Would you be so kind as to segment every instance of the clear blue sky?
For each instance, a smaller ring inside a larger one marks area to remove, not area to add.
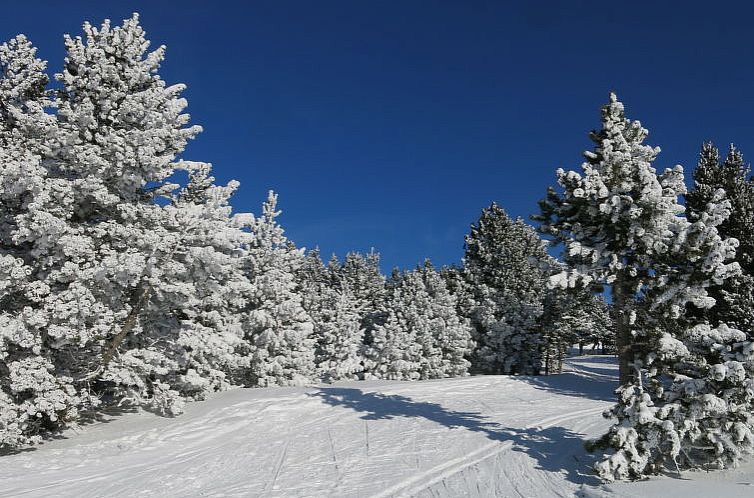
[[[641,120],[651,131],[650,142],[663,148],[657,167],[683,164],[690,172],[702,141],[711,139],[723,146],[732,141],[754,158],[754,10],[744,2],[600,2],[352,1],[64,1],[4,1],[0,18],[0,35],[4,40],[20,32],[29,35],[56,72],[62,64],[62,33],[79,34],[82,21],[120,20],[138,10],[153,45],[166,44],[169,50],[162,75],[169,83],[186,82],[191,117],[206,130],[188,149],[186,159],[212,161],[218,180],[238,179],[243,184],[233,204],[238,211],[257,211],[269,188],[279,191],[285,229],[298,246],[320,246],[325,254],[375,248],[383,254],[383,268],[410,267],[429,256],[438,265],[460,261],[464,235],[483,207],[495,200],[513,214],[529,218],[558,167],[578,168],[581,151],[590,146],[586,132],[599,125],[599,108],[614,89],[632,116]]]

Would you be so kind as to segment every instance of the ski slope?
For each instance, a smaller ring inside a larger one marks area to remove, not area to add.
[[[381,497],[406,496],[433,497],[570,497],[632,497],[754,496],[754,464],[724,473],[690,473],[681,479],[665,477],[642,482],[603,486],[588,471],[595,458],[583,451],[583,438],[598,436],[610,424],[599,415],[611,404],[615,372],[612,357],[587,356],[570,359],[567,373],[544,378],[487,376],[410,383],[390,382],[351,382],[305,388],[238,389],[219,394],[207,401],[188,405],[185,415],[170,420],[142,412],[112,416],[34,449],[0,457],[0,497],[60,496],[95,497],[108,496]]]

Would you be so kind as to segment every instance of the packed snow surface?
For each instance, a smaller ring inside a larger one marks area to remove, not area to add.
[[[34,449],[0,457],[0,496],[149,496],[380,497],[403,496],[440,497],[547,497],[570,496],[597,497],[662,497],[754,497],[754,463],[729,472],[684,474],[681,478],[661,477],[642,482],[601,485],[588,471],[595,458],[583,450],[583,439],[601,434],[610,425],[600,414],[611,405],[616,369],[611,356],[585,356],[570,359],[565,374],[547,377],[482,376],[423,382],[349,382],[303,388],[236,389],[216,395],[208,401],[189,404],[185,414],[171,420],[146,413],[128,413],[108,417]]]

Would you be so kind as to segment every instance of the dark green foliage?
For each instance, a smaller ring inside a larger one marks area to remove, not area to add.
[[[744,161],[743,154],[731,144],[725,160],[721,161],[718,149],[710,142],[702,146],[699,161],[693,175],[694,187],[685,197],[687,214],[691,222],[699,219],[709,203],[714,202],[715,195],[721,189],[725,191],[725,197],[731,204],[731,215],[716,228],[722,238],[736,238],[739,242],[735,259],[742,269],[741,275],[727,280],[721,285],[713,285],[708,290],[709,295],[717,300],[715,306],[700,314],[713,324],[725,323],[746,332],[751,339],[754,328],[754,184],[750,177],[750,168]]]

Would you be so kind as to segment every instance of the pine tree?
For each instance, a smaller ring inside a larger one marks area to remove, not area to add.
[[[363,337],[364,333],[361,327],[361,318],[357,310],[356,300],[348,288],[338,289],[327,287],[323,291],[323,296],[317,312],[313,313],[314,325],[314,336],[317,342],[316,349],[316,357],[317,369],[322,379],[327,382],[339,380],[358,380],[363,374],[364,369],[363,346]]]
[[[211,251],[206,240],[196,240],[196,209],[207,209],[187,200],[179,201],[178,185],[170,181],[176,171],[186,168],[178,159],[188,142],[202,130],[199,126],[188,126],[189,116],[183,112],[187,104],[180,95],[185,85],[167,86],[157,73],[166,51],[164,46],[147,53],[149,43],[136,15],[114,28],[107,20],[98,28],[84,24],[85,37],[65,37],[67,55],[63,72],[56,76],[62,87],[57,98],[59,129],[51,148],[48,174],[65,194],[54,212],[66,225],[53,250],[62,255],[47,271],[53,285],[46,306],[59,309],[71,308],[73,313],[53,313],[46,330],[59,340],[61,353],[75,359],[75,376],[94,383],[95,389],[117,400],[126,400],[168,413],[178,413],[184,394],[199,395],[207,386],[198,380],[178,339],[204,326],[193,312],[179,303],[201,298],[192,294],[196,289],[184,274],[202,250],[208,259],[230,250],[226,247]],[[208,383],[213,388],[222,386],[220,371],[214,368],[216,379]],[[226,329],[221,324],[214,331],[224,334]]]
[[[306,253],[305,257],[297,272],[297,278],[301,289],[304,308],[311,313],[321,308],[323,296],[326,288],[333,288],[333,283],[331,273],[324,264],[321,258],[319,249],[316,248]]]
[[[375,329],[374,341],[367,349],[367,363],[371,377],[399,380],[434,379],[466,375],[470,364],[467,359],[473,346],[470,323],[456,314],[456,303],[440,275],[427,260],[423,266],[408,272],[394,272],[389,285],[388,316],[386,322]]]
[[[703,468],[724,468],[736,465],[742,457],[754,451],[754,394],[751,389],[754,363],[754,344],[746,340],[746,334],[723,324],[713,327],[698,318],[694,308],[709,308],[714,302],[703,292],[711,283],[722,284],[727,276],[736,274],[737,265],[723,263],[733,257],[735,244],[720,239],[715,228],[729,214],[729,203],[717,198],[693,224],[681,218],[675,243],[666,254],[657,256],[654,278],[645,287],[644,311],[635,321],[642,331],[643,353],[635,358],[636,384],[620,387],[618,403],[610,413],[618,421],[598,443],[616,451],[596,466],[597,473],[604,479],[633,479],[668,469]]]
[[[735,255],[735,240],[721,239],[716,229],[729,213],[730,204],[716,196],[697,220],[686,219],[678,199],[686,190],[680,165],[658,176],[651,164],[660,150],[642,144],[648,133],[639,122],[626,119],[623,106],[613,93],[602,113],[602,129],[591,136],[597,147],[587,154],[582,173],[558,171],[562,195],[551,189],[542,205],[542,230],[565,245],[565,258],[571,267],[554,278],[552,283],[571,288],[578,283],[610,285],[616,314],[621,381],[618,403],[610,413],[618,421],[596,445],[611,447],[615,452],[597,465],[597,473],[606,480],[632,478],[658,471],[670,464],[680,467],[695,467],[712,463],[726,466],[751,449],[751,379],[745,367],[752,359],[752,347],[743,334],[720,324],[716,329],[698,321],[689,308],[709,308],[715,301],[707,295],[706,288],[738,273],[738,264],[726,262]]]
[[[0,305],[0,439],[0,449],[37,442],[45,431],[60,429],[78,417],[78,410],[96,405],[97,400],[76,390],[74,378],[65,372],[56,372],[56,337],[51,337],[45,329],[50,311],[44,306],[51,287],[43,277],[48,265],[47,256],[64,226],[48,208],[63,194],[48,178],[43,164],[48,155],[49,138],[58,132],[54,116],[46,111],[53,105],[47,94],[46,62],[36,57],[36,49],[24,36],[20,35],[0,46]]]
[[[277,195],[270,191],[261,216],[252,219],[249,227],[252,234],[252,240],[245,258],[245,271],[253,289],[248,299],[245,325],[246,351],[248,355],[248,368],[243,381],[251,386],[301,385],[312,381],[315,376],[314,349],[314,325],[311,317],[303,307],[302,296],[297,280],[297,273],[304,260],[303,252],[292,246],[278,223]]]
[[[166,273],[166,280],[155,290],[161,306],[154,306],[155,321],[160,320],[179,332],[175,345],[183,356],[178,384],[182,393],[199,399],[208,392],[229,388],[235,372],[242,368],[244,362],[238,352],[244,337],[242,314],[247,305],[247,297],[252,291],[252,285],[240,269],[244,255],[242,248],[251,242],[251,235],[242,229],[246,224],[249,215],[233,215],[228,201],[239,186],[235,181],[224,187],[215,185],[215,180],[210,174],[210,164],[183,161],[178,166],[188,172],[189,180],[172,204],[177,226],[182,233],[182,247],[175,252],[175,260]]]
[[[538,332],[538,319],[541,314],[550,261],[543,242],[534,230],[520,219],[513,220],[494,202],[490,207],[483,210],[478,223],[472,226],[470,234],[466,238],[466,249],[464,261],[464,273],[474,300],[469,315],[476,332],[475,337],[477,345],[472,361],[472,369],[486,373],[508,373],[529,374],[537,372],[540,367],[539,351],[541,338]]]
[[[466,277],[463,267],[455,266],[445,266],[440,270],[440,274],[448,290],[455,300],[457,315],[468,320],[474,307],[474,294],[469,281]]]
[[[327,382],[339,380],[357,380],[363,373],[364,368],[363,347],[363,333],[357,300],[346,283],[341,281],[338,286],[334,286],[332,269],[338,267],[336,258],[329,271],[319,256],[319,250],[315,249],[308,253],[298,272],[302,295],[303,306],[312,319],[314,326],[313,336],[316,342],[315,359],[318,375],[323,380]]]
[[[601,296],[590,295],[583,301],[579,301],[571,315],[573,318],[570,324],[577,332],[577,341],[582,351],[584,346],[591,345],[593,351],[599,346],[602,354],[614,350],[615,339],[613,321],[610,307]]]
[[[686,194],[686,205],[690,220],[699,219],[720,189],[725,190],[725,196],[731,205],[731,215],[717,227],[720,236],[734,238],[739,241],[735,259],[739,264],[742,270],[741,274],[725,281],[723,285],[713,285],[707,291],[716,301],[715,306],[704,312],[703,316],[713,324],[724,323],[748,332],[750,339],[754,337],[751,332],[754,328],[754,183],[750,178],[750,170],[744,161],[742,154],[732,144],[724,162],[720,162],[718,149],[711,143],[705,143],[702,148],[699,162],[694,172],[694,188]]]
[[[424,337],[417,337],[417,332],[425,336],[428,332],[418,312],[420,306],[425,303],[422,295],[421,280],[413,271],[394,276],[387,300],[386,319],[373,329],[371,341],[365,348],[367,373],[365,377],[392,380],[417,380],[421,377],[422,361],[427,361]]]
[[[380,270],[380,255],[373,250],[365,255],[358,252],[348,252],[342,264],[334,254],[328,264],[332,285],[339,289],[347,288],[354,298],[361,321],[360,327],[364,332],[364,343],[367,345],[371,344],[373,331],[387,319],[386,304],[386,281]]]
[[[183,85],[167,87],[156,72],[164,56],[164,46],[148,54],[149,43],[135,15],[117,27],[84,25],[85,38],[66,37],[67,58],[54,100],[47,96],[45,66],[26,39],[20,36],[0,49],[2,61],[0,155],[11,154],[2,171],[2,255],[23,255],[7,259],[2,279],[7,305],[0,319],[4,333],[0,352],[2,395],[3,442],[8,445],[47,430],[55,430],[76,419],[79,410],[96,408],[101,402],[137,404],[163,413],[178,414],[185,397],[201,398],[207,391],[228,387],[227,373],[237,364],[234,350],[240,331],[235,314],[241,306],[231,287],[247,285],[237,271],[236,249],[244,238],[240,224],[231,218],[227,200],[236,186],[214,187],[207,165],[179,161],[187,141],[201,131],[198,126],[187,126],[186,101],[180,97]],[[183,190],[169,180],[179,170],[188,170],[192,179]]]
[[[660,149],[642,144],[648,133],[638,121],[630,121],[625,117],[623,106],[612,93],[609,104],[602,109],[602,130],[591,132],[590,137],[595,144],[594,151],[585,152],[586,161],[582,166],[582,172],[558,170],[558,182],[565,192],[561,195],[551,188],[546,199],[540,202],[541,215],[534,218],[541,222],[540,231],[553,237],[554,243],[565,243],[564,258],[573,271],[560,272],[557,284],[573,287],[579,279],[589,286],[594,282],[610,286],[616,313],[616,345],[620,356],[620,384],[630,383],[632,372],[632,321],[637,293],[652,271],[653,254],[665,252],[672,244],[673,228],[683,208],[676,200],[684,185],[677,179],[683,173],[679,166],[658,176],[652,164]]]
[[[434,361],[428,363],[422,378],[438,378],[462,376],[467,375],[470,364],[468,360],[473,350],[472,329],[470,322],[457,314],[457,300],[450,292],[443,277],[435,270],[430,261],[426,260],[424,266],[418,270],[421,274],[423,286],[428,298],[428,305],[423,311],[428,315],[428,319],[432,349],[438,352],[430,356]]]

